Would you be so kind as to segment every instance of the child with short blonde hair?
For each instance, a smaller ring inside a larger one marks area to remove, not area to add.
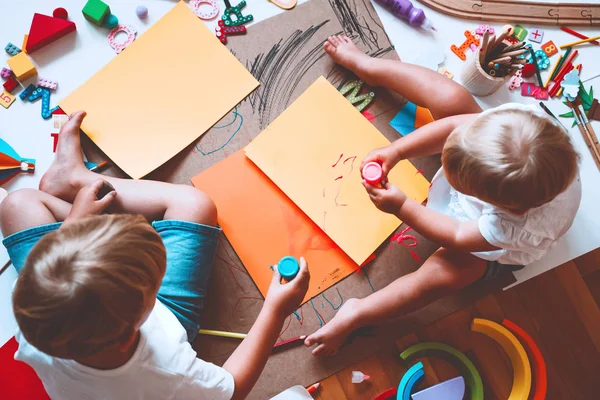
[[[210,198],[193,187],[146,180],[136,181],[97,175],[85,168],[81,154],[79,129],[85,113],[77,111],[61,129],[56,159],[40,183],[40,190],[25,189],[9,194],[0,205],[0,224],[5,238],[3,242],[19,275],[13,294],[13,307],[19,330],[16,335],[19,347],[14,357],[33,366],[51,399],[97,399],[242,399],[246,397],[262,372],[285,320],[300,304],[308,289],[309,275],[306,263],[301,257],[300,271],[293,281],[283,284],[276,269],[262,309],[249,333],[222,367],[198,359],[191,345],[199,330],[201,313],[220,233],[215,205]],[[101,215],[107,211],[120,214]]]
[[[531,106],[508,104],[483,112],[469,93],[461,86],[442,75],[430,70],[398,61],[370,58],[356,47],[347,36],[333,36],[324,45],[327,53],[338,63],[354,72],[365,82],[374,86],[384,86],[400,94],[412,102],[430,110],[435,121],[383,148],[374,150],[363,160],[363,164],[374,161],[380,163],[385,176],[400,160],[441,153],[442,167],[433,178],[426,207],[410,199],[398,188],[384,180],[379,188],[362,181],[370,198],[380,210],[394,215],[425,237],[441,246],[418,270],[402,277],[364,299],[349,299],[329,323],[305,340],[307,347],[317,343],[313,355],[334,355],[350,332],[363,326],[380,323],[398,315],[414,311],[444,296],[451,294],[480,279],[491,279],[502,272],[518,270],[544,256],[567,231],[572,224],[581,199],[581,186],[578,175],[579,157],[566,130],[555,120]]]

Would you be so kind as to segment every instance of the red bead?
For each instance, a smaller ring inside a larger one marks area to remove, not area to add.
[[[64,19],[64,20],[68,19],[68,13],[66,9],[64,8],[58,8],[53,11],[53,15],[55,18]]]
[[[527,78],[531,77],[536,73],[536,69],[534,65],[532,64],[525,64],[524,68],[522,70],[522,76]]]

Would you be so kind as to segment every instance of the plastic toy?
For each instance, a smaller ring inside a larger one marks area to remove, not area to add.
[[[5,50],[9,55],[14,56],[15,56],[21,52],[21,51],[23,51],[13,44],[9,42],[5,47]]]
[[[76,25],[72,22],[65,19],[58,18],[36,13],[33,18],[30,30],[26,42],[26,49],[27,53],[32,53],[66,35],[76,30]]]
[[[423,381],[425,376],[423,363],[419,362],[410,367],[407,371],[402,377],[398,387],[396,399],[399,400],[411,400],[411,394],[419,384]]]
[[[143,5],[140,5],[136,7],[136,14],[140,19],[144,19],[147,18],[148,14],[148,9],[147,7]]]
[[[22,82],[36,75],[37,71],[35,67],[29,57],[23,51],[7,61],[9,67],[13,72],[17,79]]]

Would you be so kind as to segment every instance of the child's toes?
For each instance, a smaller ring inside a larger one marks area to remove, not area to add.
[[[326,352],[327,349],[325,344],[321,344],[316,347],[316,348],[312,350],[312,355],[315,356],[324,356]]]
[[[329,42],[325,42],[323,46],[324,50],[329,54],[333,53],[335,51],[335,47]]]
[[[336,36],[330,36],[328,39],[329,43],[330,43],[335,47],[337,47],[340,43],[340,41],[338,37]]]

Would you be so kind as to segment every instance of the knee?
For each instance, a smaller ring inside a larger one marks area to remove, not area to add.
[[[177,207],[181,207],[181,210],[186,217],[185,220],[206,225],[217,226],[217,208],[214,202],[208,195],[192,186],[182,185],[179,188],[178,203]]]
[[[27,213],[31,205],[39,202],[39,191],[34,189],[21,189],[7,195],[0,204],[0,226],[4,226],[14,218],[20,218],[21,213]]]

